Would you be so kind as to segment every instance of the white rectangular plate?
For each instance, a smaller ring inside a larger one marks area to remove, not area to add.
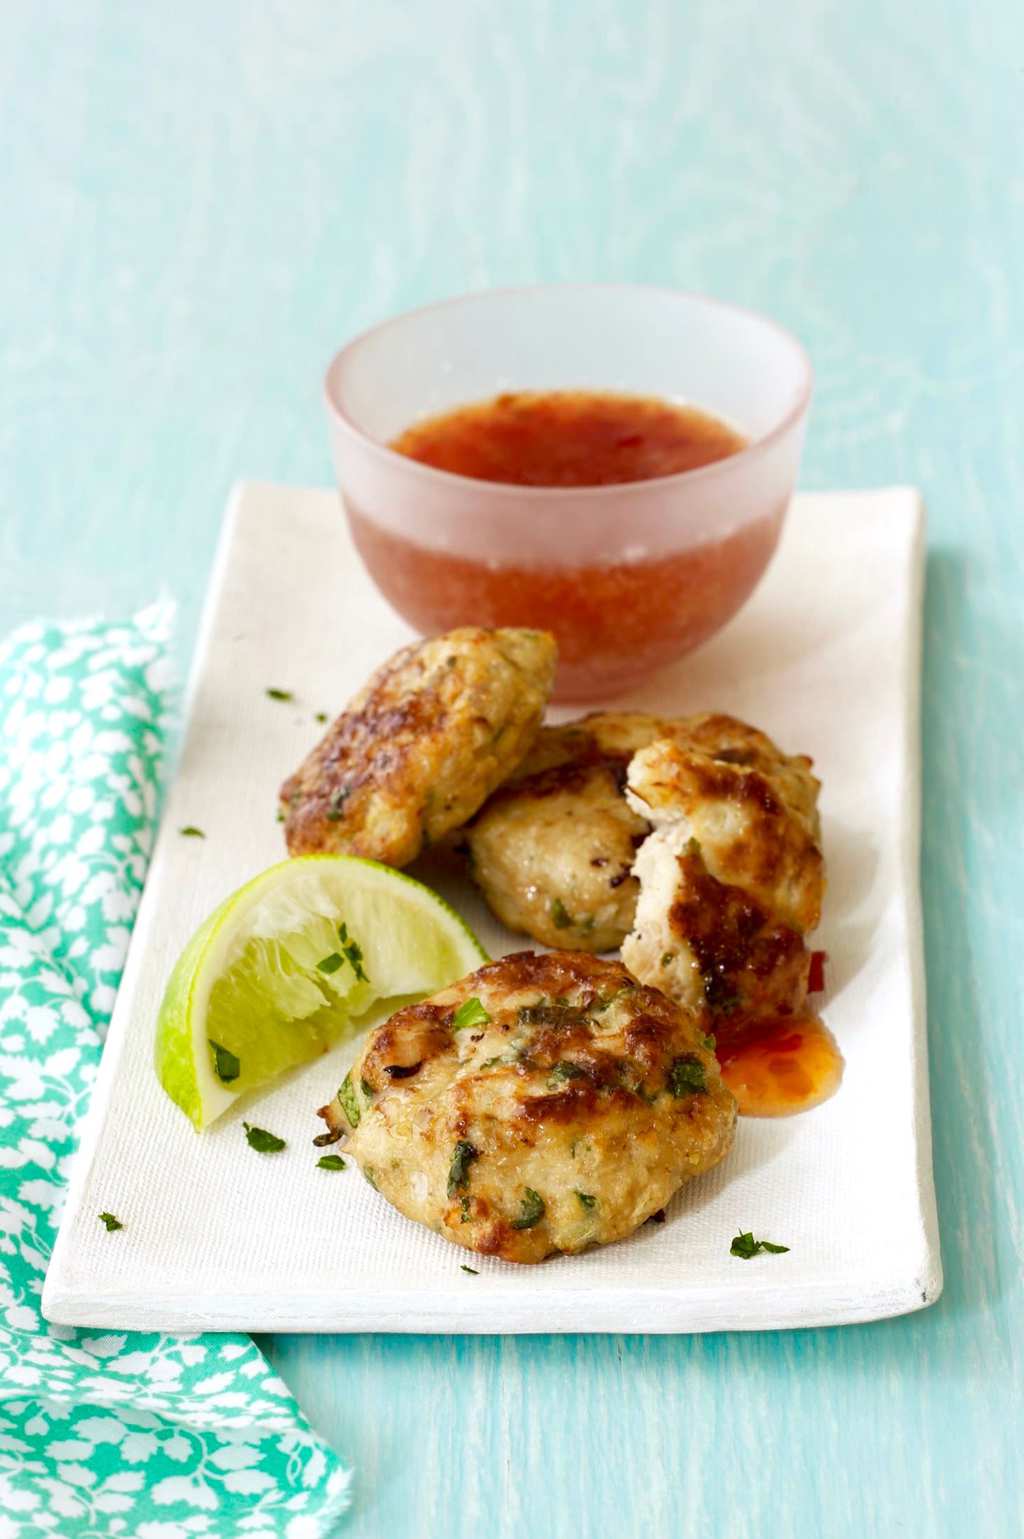
[[[57,1323],[170,1330],[531,1332],[582,1331],[679,1332],[845,1323],[899,1314],[933,1302],[942,1287],[931,1166],[918,863],[919,783],[918,707],[923,511],[913,490],[802,496],[794,503],[777,558],[749,606],[716,640],[622,704],[672,713],[715,707],[752,719],[790,750],[811,753],[824,785],[822,805],[829,888],[820,941],[831,957],[823,1012],[847,1059],[844,1083],[834,1100],[804,1116],[775,1121],[741,1120],[734,1153],[670,1204],[667,1221],[614,1246],[528,1268],[470,1256],[398,1214],[350,1167],[338,1175],[316,1170],[314,1110],[333,1094],[355,1050],[351,1044],[308,1066],[259,1099],[256,1121],[288,1139],[287,1151],[269,1159],[246,1147],[239,1110],[199,1137],[162,1092],[152,1070],[154,1020],[170,967],[195,927],[228,892],[284,854],[275,790],[321,732],[313,713],[338,710],[374,667],[410,636],[364,576],[333,492],[248,485],[231,502],[200,641],[182,756],[166,809],[44,1293],[44,1314]],[[491,922],[468,885],[449,877],[446,891],[495,954],[524,944]],[[743,1228],[790,1246],[788,1254],[745,1261],[730,1256],[730,1238]],[[113,1210],[125,1228],[108,1235],[96,1215]],[[268,685],[295,691],[290,704],[267,698]],[[204,828],[206,840],[180,838],[185,823]]]

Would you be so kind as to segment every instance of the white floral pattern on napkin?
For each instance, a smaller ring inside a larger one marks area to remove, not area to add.
[[[59,1534],[64,1539],[122,1534],[128,1539],[186,1539],[203,1535],[239,1539],[318,1539],[331,1533],[348,1502],[349,1473],[303,1419],[294,1400],[251,1341],[243,1336],[180,1337],[77,1330],[46,1324],[39,1311],[40,1295],[80,1123],[86,1110],[148,860],[165,723],[169,607],[157,606],[127,623],[32,624],[0,646],[0,1539]]]

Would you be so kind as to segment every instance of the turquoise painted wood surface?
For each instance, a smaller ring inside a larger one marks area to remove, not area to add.
[[[238,475],[318,483],[330,476],[318,396],[320,368],[337,340],[395,309],[474,286],[547,278],[627,278],[698,287],[772,311],[804,336],[819,369],[804,479],[807,487],[919,482],[931,507],[926,673],[924,873],[937,1171],[947,1284],[941,1304],[916,1318],[842,1331],[684,1339],[277,1339],[267,1347],[313,1417],[358,1466],[358,1497],[347,1531],[361,1539],[563,1539],[608,1534],[676,1539],[1018,1536],[1024,1526],[1016,1471],[1022,1428],[1020,987],[1024,480],[1024,12],[1014,0],[861,0],[542,3],[228,3],[18,5],[0,9],[2,280],[0,403],[0,622],[97,606],[120,612],[164,588],[179,596],[187,659],[225,494]]]

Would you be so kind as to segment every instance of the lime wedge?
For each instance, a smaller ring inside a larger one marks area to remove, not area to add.
[[[352,1022],[380,999],[431,994],[488,960],[477,939],[453,909],[423,883],[375,862],[338,855],[313,855],[282,861],[248,883],[223,902],[193,936],[170,976],[159,1014],[156,1041],[156,1070],[163,1088],[199,1129],[206,1127],[242,1095],[326,1051],[352,1029]]]

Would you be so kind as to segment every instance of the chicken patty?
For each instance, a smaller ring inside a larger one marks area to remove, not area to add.
[[[554,1252],[573,1253],[625,1237],[666,1204],[683,1183],[721,1161],[732,1144],[736,1110],[700,1025],[658,991],[642,986],[621,964],[582,953],[535,954],[527,950],[495,961],[421,1003],[402,1009],[374,1031],[335,1100],[320,1111],[331,1127],[348,1135],[347,1148],[370,1181],[398,1210],[467,1249],[517,1262],[538,1262]]]
[[[406,647],[381,666],[285,784],[280,791],[285,837],[290,855],[325,852],[354,854],[401,868],[414,860],[423,848],[466,822],[523,758],[534,740],[554,679],[557,651],[553,636],[546,631],[465,627]]]
[[[631,872],[637,849],[651,828],[649,822],[630,807],[624,794],[627,765],[635,751],[654,740],[672,734],[678,724],[647,714],[603,712],[559,726],[542,728],[527,758],[511,780],[492,796],[464,834],[473,876],[498,919],[510,929],[551,947],[599,952],[618,948],[632,925],[639,888]]]
[[[766,735],[731,716],[713,712],[675,719],[634,712],[597,712],[558,727],[543,727],[519,770],[491,796],[464,834],[473,876],[500,922],[550,947],[601,952],[619,948],[633,926],[640,885],[632,871],[637,853],[652,825],[638,800],[626,801],[626,770],[634,754],[658,739],[671,740],[702,755],[770,777],[794,814],[816,832],[816,780],[807,772],[808,760],[783,756]]]
[[[761,1016],[800,1011],[806,997],[809,957],[802,937],[818,923],[825,882],[817,808],[818,783],[805,756],[786,757],[765,735],[730,718],[714,717],[692,721],[690,746],[662,739],[637,752],[628,769],[627,795],[631,805],[654,825],[654,831],[640,848],[634,869],[641,885],[634,928],[621,947],[624,962],[647,984],[660,988],[690,1011]]]

